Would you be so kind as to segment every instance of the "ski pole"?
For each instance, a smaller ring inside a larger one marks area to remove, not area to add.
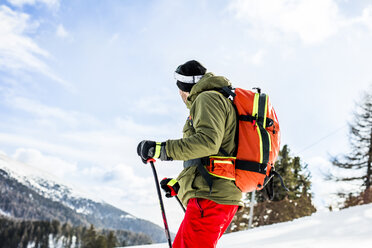
[[[178,197],[179,196],[175,196],[176,199],[180,205],[184,212],[186,212],[186,209],[185,208]]]
[[[147,162],[150,162],[154,176],[158,196],[161,210],[163,220],[165,231],[166,236],[168,241],[169,247],[172,248],[172,243],[167,221],[165,211],[163,202],[160,189],[159,182],[156,170],[154,165],[155,159],[148,159]]]

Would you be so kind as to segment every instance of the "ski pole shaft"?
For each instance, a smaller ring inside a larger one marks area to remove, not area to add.
[[[175,196],[176,199],[180,205],[184,212],[186,212],[186,210],[182,203],[178,197],[179,196]]]
[[[169,229],[168,224],[166,217],[164,205],[161,194],[158,177],[157,174],[154,164],[155,159],[149,159],[148,162],[150,162],[154,176],[156,187],[160,205],[162,215],[165,231],[166,236],[168,241],[169,247],[172,248],[172,243]]]

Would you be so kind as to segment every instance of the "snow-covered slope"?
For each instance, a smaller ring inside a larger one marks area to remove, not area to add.
[[[56,201],[60,201],[67,205],[73,208],[65,197],[78,199],[79,198],[88,198],[93,200],[97,202],[104,202],[96,197],[98,196],[93,196],[86,192],[82,193],[77,190],[65,185],[57,178],[45,171],[42,171],[33,167],[33,166],[22,163],[8,157],[4,155],[0,154],[0,168],[8,173],[11,177],[15,179],[20,183],[31,188],[43,196]]]
[[[317,213],[311,216],[295,220],[290,222],[261,227],[250,230],[233,233],[224,235],[219,242],[217,248],[253,248],[257,247],[262,248],[334,248],[367,247],[372,247],[372,204],[358,206],[350,208],[337,212],[329,212]],[[137,248],[167,248],[168,244],[155,244],[157,245],[135,246]]]
[[[120,230],[128,230],[134,232],[141,232],[147,234],[156,242],[165,240],[162,229],[158,226],[148,221],[136,217],[128,213],[106,203],[96,198],[95,199],[90,196],[60,182],[60,180],[45,172],[14,160],[0,153],[0,215],[24,219],[38,219],[45,220],[56,219],[62,222],[69,222],[75,225],[84,225],[93,224],[97,227],[102,228]]]

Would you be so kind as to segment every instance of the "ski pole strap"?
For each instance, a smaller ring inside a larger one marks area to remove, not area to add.
[[[175,179],[171,179],[167,184],[167,185],[172,187],[177,183],[179,182]]]
[[[161,147],[162,143],[160,142],[156,142],[155,151],[153,158],[155,158],[155,159],[160,157],[161,151]]]
[[[271,172],[274,176],[279,177],[281,184],[282,187],[287,191],[289,191],[289,189],[285,186],[284,181],[280,174],[274,170],[271,171]]]
[[[280,174],[273,169],[270,172],[269,176],[266,177],[264,181],[264,185],[263,186],[267,195],[267,199],[272,200],[274,199],[274,185],[273,180],[271,180],[274,176],[277,177],[279,177],[281,184],[282,187],[287,191],[289,191],[289,189],[285,186],[284,181]]]

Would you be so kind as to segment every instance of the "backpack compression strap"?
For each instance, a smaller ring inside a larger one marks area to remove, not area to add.
[[[268,99],[267,95],[258,93],[255,96],[254,112],[250,115],[239,115],[237,120],[247,121],[251,122],[258,126],[257,132],[258,132],[260,139],[260,163],[256,162],[241,160],[236,160],[235,164],[235,168],[238,169],[260,173],[266,175],[267,162],[269,162],[270,138],[268,133],[264,127],[272,126],[273,120],[266,118],[267,103]],[[212,177],[208,172],[205,167],[210,162],[208,157],[203,158],[193,159],[188,161],[184,161],[184,168],[196,165],[198,170],[201,175],[206,181],[210,189],[211,194],[213,182]],[[222,87],[223,92],[219,92],[235,97],[236,95],[231,89],[230,87]],[[225,156],[230,156],[222,147],[218,150]]]
[[[239,115],[238,117],[239,121],[247,121],[252,122],[255,127],[259,127],[256,129],[259,137],[260,155],[259,162],[256,162],[236,159],[236,168],[241,170],[257,172],[262,174],[266,174],[266,168],[269,161],[270,143],[270,137],[268,133],[265,128],[269,124],[270,124],[266,117],[267,113],[268,96],[263,93],[255,93],[254,99],[252,115]],[[228,88],[224,88],[225,92],[232,91]]]
[[[268,98],[266,94],[261,94],[257,93],[255,98],[258,97],[258,102],[257,113],[253,113],[252,115],[255,116],[257,115],[257,125],[259,128],[257,131],[260,137],[260,146],[261,154],[260,163],[265,165],[269,162],[270,142],[270,138],[268,133],[265,128],[266,124],[267,106]]]
[[[261,142],[262,163],[255,162],[236,159],[235,164],[235,168],[237,169],[255,172],[260,173],[266,175],[267,164],[269,160],[270,142],[270,137],[265,128],[272,126],[274,124],[274,120],[267,118],[266,114],[267,104],[267,94],[261,94],[261,90],[258,88],[258,94],[256,94],[255,99],[254,113],[251,115],[238,115],[238,121],[246,121],[254,123],[256,122],[259,128],[259,132],[261,139],[260,144]],[[273,177],[279,177],[281,185],[286,191],[290,191],[285,185],[283,179],[273,166],[269,175],[265,178],[263,187],[265,187]],[[231,87],[223,87],[222,89],[225,94],[234,98],[237,95],[233,92]],[[267,194],[272,198],[273,196],[273,190]],[[221,151],[226,156],[225,152]]]

